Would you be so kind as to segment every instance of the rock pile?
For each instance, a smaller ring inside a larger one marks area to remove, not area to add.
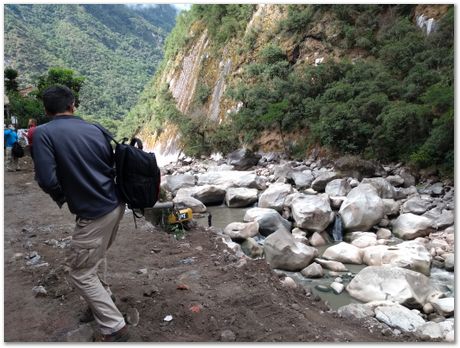
[[[351,158],[342,158],[335,162],[316,160],[276,162],[279,157],[268,154],[254,157],[251,153],[251,161],[236,162],[235,153],[229,161],[217,163],[213,161],[195,162],[179,167],[173,165],[163,168],[164,174],[163,187],[174,201],[190,206],[195,213],[202,213],[209,204],[226,205],[230,207],[253,207],[247,211],[243,222],[234,222],[223,230],[227,244],[233,249],[252,257],[264,257],[273,269],[298,272],[305,278],[327,277],[327,272],[348,272],[346,264],[366,265],[347,285],[336,280],[330,286],[336,294],[346,290],[352,297],[365,303],[359,313],[365,312],[396,330],[415,332],[423,339],[440,339],[448,341],[453,338],[453,290],[439,289],[429,278],[433,266],[454,272],[454,186],[431,179],[416,184],[418,177],[400,164],[385,166]],[[334,244],[332,233],[335,220],[340,218],[343,228],[343,241]],[[331,245],[320,255],[317,247]],[[254,158],[260,158],[257,166],[247,164],[255,162]]]

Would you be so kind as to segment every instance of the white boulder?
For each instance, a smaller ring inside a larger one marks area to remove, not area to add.
[[[371,229],[371,227],[379,223],[384,216],[384,203],[373,186],[369,184],[361,184],[350,191],[346,199],[341,206],[339,213],[342,218],[344,228],[348,231],[367,231]]]
[[[271,268],[292,271],[299,271],[307,267],[318,254],[317,250],[302,243],[296,242],[292,234],[284,229],[279,229],[266,238],[264,244],[264,250],[266,259]]]

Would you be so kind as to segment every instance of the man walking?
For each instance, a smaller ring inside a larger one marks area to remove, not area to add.
[[[98,341],[119,342],[128,340],[129,335],[124,318],[114,303],[105,278],[105,271],[98,275],[99,269],[104,268],[106,252],[114,241],[120,221],[124,214],[125,204],[120,201],[113,179],[113,151],[102,132],[95,126],[74,115],[75,99],[70,89],[64,86],[53,86],[43,92],[43,101],[46,114],[53,119],[46,124],[37,127],[34,134],[33,148],[36,179],[40,187],[61,207],[66,202],[71,213],[76,214],[76,224],[72,239],[68,261],[70,280],[77,292],[86,300],[97,323],[100,327],[100,333],[94,338]]]
[[[4,130],[5,147],[6,163],[6,168],[8,172],[16,171],[20,171],[19,158],[15,157],[12,150],[13,150],[13,146],[14,144],[18,139],[17,133],[16,133],[14,128],[13,125],[9,125],[7,129]]]

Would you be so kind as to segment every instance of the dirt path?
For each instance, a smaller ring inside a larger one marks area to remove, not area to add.
[[[409,336],[393,336],[390,330],[384,329],[374,321],[362,322],[342,319],[335,313],[329,311],[322,301],[300,288],[292,289],[283,287],[278,276],[271,271],[264,260],[241,261],[229,251],[212,230],[197,228],[187,233],[184,239],[178,239],[142,221],[135,230],[131,214],[127,213],[122,221],[117,240],[109,253],[109,280],[121,311],[131,317],[139,312],[139,324],[131,327],[132,341],[169,342],[214,342],[224,340],[248,342],[298,342],[345,342],[349,341],[388,342],[414,340]],[[86,306],[67,283],[61,267],[67,241],[73,230],[74,218],[68,211],[67,206],[60,210],[49,197],[40,190],[33,179],[30,158],[26,157],[23,172],[5,173],[4,272],[4,321],[5,342],[89,341],[92,333],[91,325],[78,323],[78,313]],[[35,297],[31,288],[43,284],[48,295]],[[35,251],[41,258],[35,266],[26,264],[38,261],[36,257],[27,259]],[[167,315],[173,316],[171,322],[163,321]]]

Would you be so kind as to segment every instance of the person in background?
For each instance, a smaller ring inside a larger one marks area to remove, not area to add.
[[[34,156],[33,153],[33,146],[32,148],[33,142],[33,137],[37,124],[37,123],[36,119],[30,118],[28,124],[28,130],[26,134],[27,140],[28,140],[29,150],[32,158],[32,160]]]
[[[19,159],[13,156],[12,151],[13,145],[18,139],[17,135],[14,129],[13,125],[10,124],[7,129],[4,130],[5,150],[6,163],[6,167],[7,171],[11,172],[20,170],[19,161]]]
[[[66,265],[69,271],[69,279],[78,294],[82,296],[88,305],[93,318],[99,326],[100,332],[95,335],[94,340],[105,342],[123,342],[128,340],[129,332],[123,316],[116,306],[106,278],[106,254],[116,237],[120,221],[124,215],[125,205],[120,199],[116,189],[113,175],[114,153],[101,130],[95,126],[74,115],[75,105],[75,98],[71,90],[64,86],[52,86],[43,92],[43,102],[46,114],[52,120],[36,128],[33,137],[33,148],[36,179],[39,185],[57,204],[61,208],[66,202],[71,213],[76,215],[76,225],[73,233]]]

